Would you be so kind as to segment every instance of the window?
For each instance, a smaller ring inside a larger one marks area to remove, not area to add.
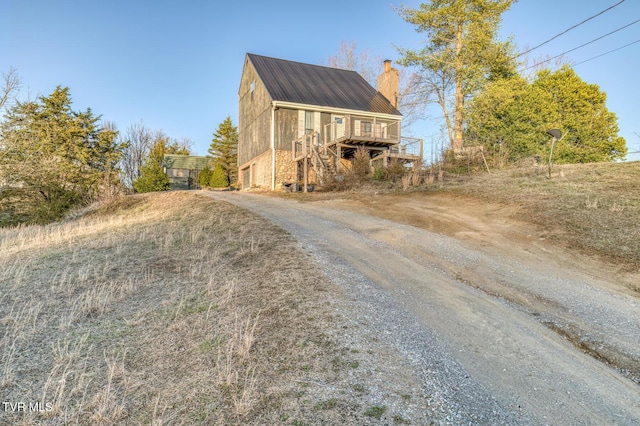
[[[362,127],[361,132],[362,136],[372,136],[372,122],[368,121],[362,121]]]
[[[305,111],[305,136],[314,132],[314,113],[311,111]]]

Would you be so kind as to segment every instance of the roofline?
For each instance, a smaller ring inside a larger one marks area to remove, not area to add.
[[[298,61],[286,59],[263,55],[247,52],[246,55],[248,57],[254,56],[255,57],[260,57],[269,59],[273,60],[287,62],[302,65],[315,67],[320,68],[326,68],[334,70],[337,70],[341,72],[350,73],[354,73],[362,77],[358,71],[352,70],[326,65],[315,64]]]
[[[302,110],[326,112],[341,114],[360,115],[375,116],[373,117],[394,120],[402,121],[402,114],[398,115],[359,110],[346,109],[333,107],[329,107],[317,105],[304,104],[282,101],[272,101],[273,108],[278,108],[278,107]]]
[[[257,77],[268,96],[273,101],[274,97],[269,91],[268,87],[264,82],[261,76],[252,60],[252,56],[261,56],[261,55],[254,54],[247,52],[245,56],[245,65],[243,68],[242,75],[244,75],[246,63],[248,59],[248,61],[251,65]],[[283,60],[284,59],[273,58],[267,57],[267,58],[279,60]],[[238,92],[238,96],[241,96],[240,91],[240,86]],[[240,83],[242,85],[242,78]]]
[[[202,158],[214,158],[208,155],[201,156],[197,155],[183,154],[162,154],[165,156],[174,156],[183,157]]]

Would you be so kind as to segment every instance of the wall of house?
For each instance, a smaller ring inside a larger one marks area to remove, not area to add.
[[[238,144],[238,163],[241,165],[271,149],[270,148],[271,126],[271,100],[265,88],[261,82],[248,58],[245,58],[245,63],[239,90]]]
[[[276,150],[287,150],[291,152],[292,142],[299,137],[297,132],[298,122],[298,111],[293,109],[280,108],[275,111],[275,119],[276,123],[275,130],[275,146]]]
[[[296,181],[295,174],[295,165],[292,159],[292,155],[291,150],[286,151],[284,150],[276,150],[276,189],[279,189],[283,183],[292,183]]]
[[[241,188],[245,189],[253,187],[265,188],[267,189],[271,188],[271,151],[268,150],[240,166],[239,174],[240,184]],[[245,181],[249,177],[249,182]]]

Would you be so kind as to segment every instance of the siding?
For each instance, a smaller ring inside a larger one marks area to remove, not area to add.
[[[277,150],[282,150],[291,151],[292,141],[297,140],[298,110],[286,109],[283,108],[276,110],[275,115],[276,124],[275,133],[275,146]],[[303,117],[303,127],[304,125],[304,115]]]
[[[252,65],[248,59],[246,59],[239,89],[239,118],[238,127],[239,131],[238,138],[238,163],[243,164],[270,149],[270,142],[271,100],[265,88]],[[253,92],[251,88],[253,82]]]

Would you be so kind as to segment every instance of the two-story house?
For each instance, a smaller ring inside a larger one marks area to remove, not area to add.
[[[304,168],[304,178],[320,179],[328,167],[335,172],[346,166],[358,146],[364,147],[372,159],[400,158],[406,161],[414,161],[421,157],[421,152],[407,153],[401,143],[401,115],[397,108],[398,84],[398,73],[386,60],[384,72],[379,79],[380,93],[368,83],[357,72],[278,59],[247,53],[239,90],[239,123],[238,156],[240,184],[242,188],[259,187],[274,189],[285,183],[301,181]]]

